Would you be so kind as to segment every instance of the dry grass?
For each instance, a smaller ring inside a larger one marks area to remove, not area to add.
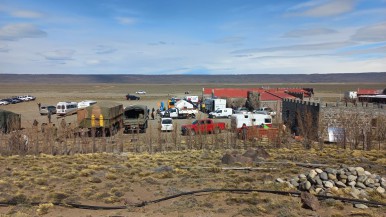
[[[0,187],[7,190],[0,195],[0,201],[9,200],[21,203],[32,201],[63,202],[68,201],[82,203],[97,204],[101,203],[114,204],[122,204],[122,201],[129,199],[134,203],[174,194],[179,192],[207,188],[253,188],[279,190],[294,190],[285,185],[276,184],[272,181],[277,177],[291,177],[294,172],[300,173],[308,170],[290,164],[281,166],[281,171],[268,173],[260,172],[226,171],[219,170],[221,157],[224,152],[216,150],[191,150],[151,154],[147,153],[126,153],[122,155],[102,153],[70,156],[52,156],[48,155],[17,157],[0,157],[1,170],[10,172],[0,174]],[[186,213],[193,212],[198,208],[217,214],[223,212],[245,216],[256,215],[294,216],[301,215],[298,208],[300,201],[296,198],[291,197],[252,193],[248,194],[234,194],[216,193],[197,197],[181,198],[171,203],[164,203],[160,211],[166,215],[179,210]],[[292,149],[268,149],[272,161],[282,160],[291,156],[301,159],[305,162],[314,162],[334,164],[339,164],[342,159],[348,164],[356,165],[355,161],[350,158],[359,154],[354,151],[348,151],[327,147],[323,150],[312,149],[308,151],[303,149],[300,144],[294,144]],[[332,212],[351,210],[350,205],[335,203],[331,204],[325,203]],[[368,151],[362,153],[362,157],[376,157],[385,156],[385,152]],[[54,212],[55,208],[43,205],[37,213]],[[375,194],[370,194],[371,199],[385,201]],[[193,169],[188,170],[179,168],[183,165]],[[199,169],[200,165],[211,169]],[[376,170],[371,172],[385,172]],[[374,209],[376,213],[381,210]]]

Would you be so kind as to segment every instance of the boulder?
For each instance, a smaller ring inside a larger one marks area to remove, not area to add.
[[[236,157],[233,155],[229,153],[227,153],[222,157],[221,162],[224,164],[234,164],[236,161]]]
[[[328,173],[328,178],[331,180],[336,180],[337,179],[335,174],[331,173]]]
[[[365,171],[364,168],[360,167],[356,167],[355,169],[357,173],[358,176],[363,175],[365,175]]]
[[[320,169],[318,168],[314,170],[319,174],[323,172],[324,171]]]
[[[343,183],[344,182],[339,181],[335,183],[337,187],[342,188],[348,187]]]
[[[328,180],[328,176],[326,172],[323,172],[319,174],[319,175],[322,181],[323,180]]]
[[[300,196],[301,197],[301,201],[303,205],[304,208],[310,209],[314,211],[318,210],[320,207],[320,205],[318,199],[313,195],[307,192],[302,192]]]
[[[349,175],[347,179],[348,179],[349,182],[354,181],[356,181],[357,177],[358,176],[350,175]]]
[[[262,147],[258,147],[255,149],[249,148],[243,155],[244,157],[248,157],[252,159],[252,161],[256,161],[259,157],[260,158],[266,159],[270,157],[269,153]]]
[[[364,189],[367,187],[362,183],[360,182],[357,182],[355,186],[356,187]]]
[[[382,194],[386,193],[385,192],[385,189],[381,187],[377,187],[376,190],[378,192]]]
[[[317,174],[318,174],[315,170],[311,170],[308,175],[309,178],[314,179]]]
[[[331,188],[335,185],[330,181],[323,181],[324,186],[327,188]]]
[[[354,207],[360,209],[368,209],[368,206],[367,206],[363,204],[354,204]]]

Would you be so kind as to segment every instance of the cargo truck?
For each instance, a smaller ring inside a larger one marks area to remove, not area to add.
[[[123,105],[118,103],[110,102],[98,102],[98,104],[91,105],[82,109],[78,110],[77,115],[77,119],[79,128],[85,130],[83,129],[88,129],[89,135],[92,135],[93,130],[95,130],[95,136],[110,136],[116,134],[123,125]]]
[[[147,106],[143,105],[133,105],[125,108],[124,115],[124,122],[123,120],[125,130],[123,131],[126,133],[142,132],[145,133],[148,126],[148,110]]]

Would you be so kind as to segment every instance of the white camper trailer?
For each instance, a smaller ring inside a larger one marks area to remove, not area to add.
[[[244,114],[233,114],[231,117],[231,128],[234,129],[240,129],[243,125],[244,123],[247,127],[258,126],[264,124],[270,127],[272,126],[272,118],[270,115],[258,114],[250,113],[246,113]]]

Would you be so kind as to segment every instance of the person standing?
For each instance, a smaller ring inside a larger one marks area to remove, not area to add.
[[[39,112],[40,111],[41,105],[40,101],[38,104],[37,102],[38,108]]]
[[[154,111],[155,113],[155,109],[153,107],[151,115],[152,119],[153,121],[155,117]]]
[[[51,118],[52,112],[50,109],[48,112],[48,122],[51,123]]]

